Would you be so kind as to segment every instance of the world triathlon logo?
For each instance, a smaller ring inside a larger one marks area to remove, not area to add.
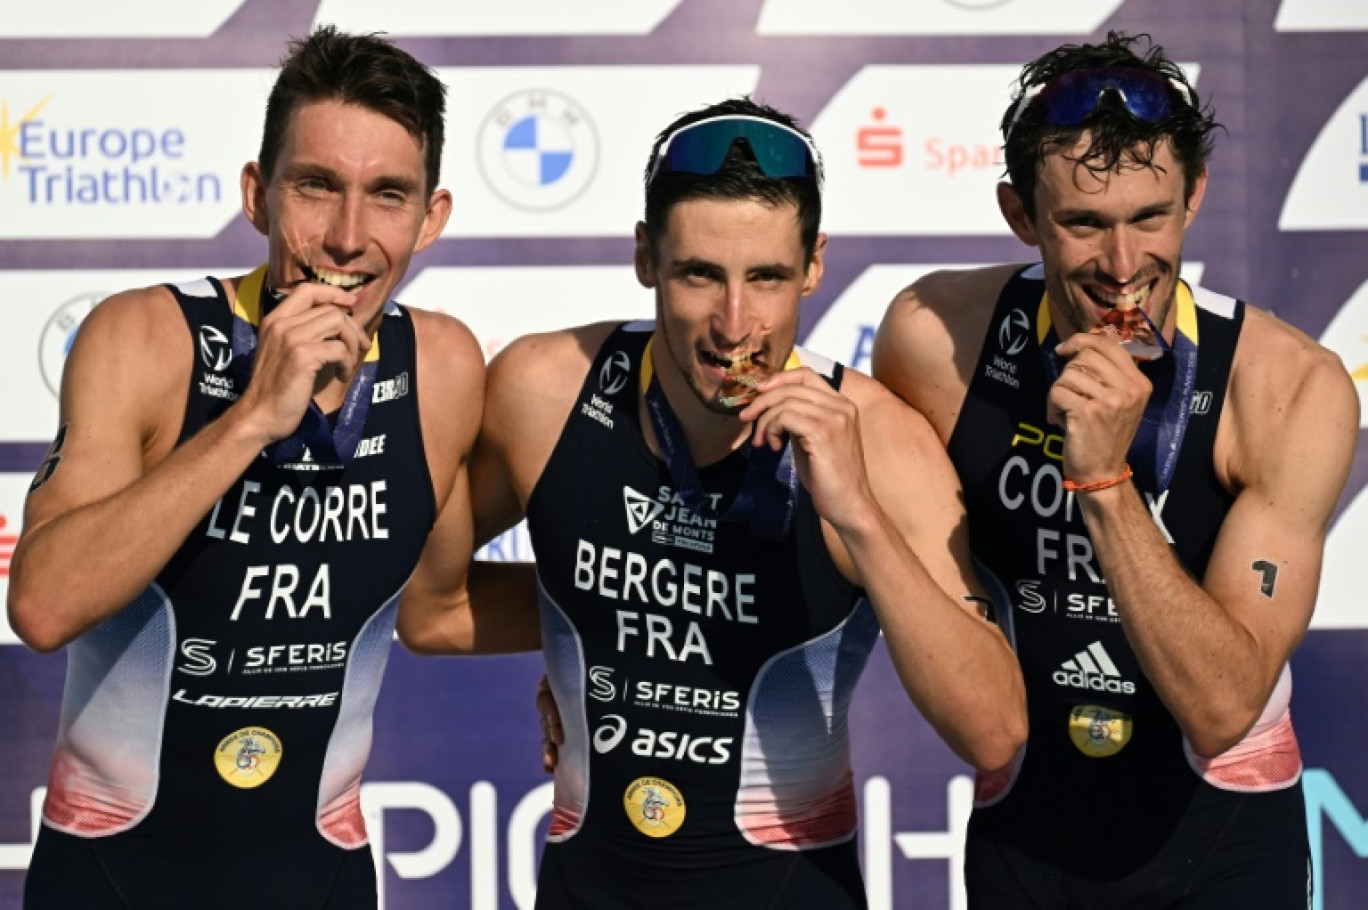
[[[593,179],[599,156],[598,134],[583,107],[565,95],[552,90],[536,89],[518,92],[504,99],[487,114],[478,137],[479,162],[484,180],[499,197],[517,208],[540,211],[560,208],[577,198]]]

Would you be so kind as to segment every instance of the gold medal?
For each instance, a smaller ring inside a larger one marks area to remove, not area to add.
[[[1129,715],[1103,707],[1090,705],[1080,705],[1074,707],[1069,716],[1069,735],[1075,746],[1085,755],[1095,758],[1110,757],[1120,752],[1131,739],[1133,732],[1133,721]]]
[[[230,734],[222,739],[215,750],[214,761],[219,774],[227,782],[235,787],[247,789],[258,787],[273,776],[282,757],[283,749],[279,738],[269,730],[258,727],[245,727]]]
[[[676,832],[685,820],[686,808],[682,796],[674,785],[662,779],[653,777],[641,777],[631,783],[624,796],[624,807],[629,820],[638,831],[655,838],[666,837]]]

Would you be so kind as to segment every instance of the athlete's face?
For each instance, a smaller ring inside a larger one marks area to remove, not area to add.
[[[1036,217],[1030,220],[1011,186],[1000,186],[999,201],[1010,224],[1021,241],[1039,248],[1052,310],[1061,338],[1093,328],[1110,309],[1140,307],[1171,341],[1173,331],[1168,323],[1180,268],[1184,233],[1200,207],[1206,180],[1205,172],[1197,179],[1191,199],[1185,199],[1183,170],[1166,142],[1157,148],[1151,167],[1124,160],[1119,169],[1097,174],[1076,161],[1088,145],[1086,134],[1073,149],[1045,156],[1035,193]]]
[[[357,295],[356,318],[373,330],[382,308],[405,273],[413,254],[431,244],[439,235],[451,210],[450,193],[427,188],[423,144],[396,122],[364,107],[331,100],[301,105],[293,114],[269,182],[255,162],[243,168],[244,212],[269,241],[269,281],[276,290],[287,291],[301,282],[319,281],[343,287]]]
[[[663,387],[678,411],[677,396],[687,388],[704,408],[729,415],[735,411],[717,402],[722,381],[733,358],[747,354],[765,373],[782,369],[796,341],[800,300],[815,290],[820,283],[825,236],[819,236],[811,261],[804,254],[797,204],[772,205],[758,200],[692,199],[675,204],[669,211],[659,241],[652,250],[643,224],[637,227],[636,268],[642,284],[655,290],[657,329],[655,366]]]

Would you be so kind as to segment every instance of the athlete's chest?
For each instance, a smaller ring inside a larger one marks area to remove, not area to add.
[[[749,475],[743,458],[701,472],[702,500],[679,491],[664,463],[650,455],[626,427],[590,445],[561,446],[527,516],[542,584],[587,642],[604,645],[611,650],[678,664],[743,666],[832,630],[848,616],[855,592],[837,574],[824,549],[819,523],[804,492],[798,489],[787,531],[769,536],[755,514],[738,516],[731,508]]]

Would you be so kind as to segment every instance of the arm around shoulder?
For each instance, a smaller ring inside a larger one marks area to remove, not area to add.
[[[535,574],[532,564],[472,561],[472,551],[522,519],[526,499],[549,454],[566,414],[588,362],[576,366],[577,345],[573,332],[521,337],[509,345],[491,362],[482,383],[482,408],[476,411],[480,436],[463,435],[463,455],[448,498],[402,601],[398,628],[402,642],[415,652],[435,654],[498,653],[531,650],[541,646]]]
[[[423,442],[438,513],[416,568],[402,595],[396,629],[401,642],[412,652],[423,654],[470,653],[478,649],[470,613],[471,562],[474,546],[470,466],[483,411],[486,376],[484,357],[477,340],[464,324],[450,316],[410,307],[417,341],[417,387]]]

